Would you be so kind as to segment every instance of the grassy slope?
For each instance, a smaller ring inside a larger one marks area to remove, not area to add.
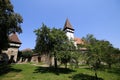
[[[82,69],[84,68],[77,69],[73,71],[66,71],[63,69],[58,70],[60,71],[56,71],[60,73],[59,74],[54,71],[54,69],[42,67],[35,66],[28,64],[15,64],[17,65],[12,65],[11,69],[12,67],[11,71],[8,72],[8,73],[1,75],[0,76],[0,80],[80,80],[78,79],[82,77],[79,76],[85,77],[94,76],[94,72],[88,69]],[[99,77],[104,79],[105,80],[120,80],[119,74],[115,73],[112,70],[111,72],[105,71],[98,71],[98,75]]]

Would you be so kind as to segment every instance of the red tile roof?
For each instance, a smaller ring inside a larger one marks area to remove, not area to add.
[[[74,30],[68,19],[67,18],[63,29],[64,30],[68,28]]]
[[[83,40],[79,38],[74,38],[74,39],[77,45],[78,44],[84,44]]]
[[[10,42],[18,43],[21,44],[21,42],[18,37],[16,33],[12,33],[9,37]]]

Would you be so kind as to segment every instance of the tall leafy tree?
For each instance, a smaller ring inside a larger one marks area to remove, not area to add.
[[[47,52],[48,53],[50,49],[50,35],[49,37],[50,33],[50,29],[44,24],[42,24],[42,27],[37,29],[37,30],[34,31],[37,37],[36,41],[35,52],[37,52],[41,54]]]
[[[39,53],[39,56],[43,55],[43,54],[47,56],[48,56],[49,60],[48,58],[48,61],[45,61],[49,64],[50,64],[51,67],[51,63],[49,59],[50,59],[51,55],[50,50],[51,52],[52,46],[50,40],[50,28],[49,28],[44,24],[42,24],[41,28],[38,28],[38,29],[34,31],[37,37],[36,41],[35,50],[33,50],[37,53]]]
[[[50,57],[53,56],[54,58],[54,63],[56,69],[57,67],[57,58],[58,60],[57,55],[58,51],[60,51],[61,43],[62,45],[67,38],[64,32],[60,29],[53,28],[51,29],[46,26],[47,25],[42,24],[42,27],[34,31],[37,36],[36,42],[35,51],[39,53],[39,52],[42,53],[47,53]],[[51,63],[50,64],[51,66]]]
[[[10,33],[15,32],[21,33],[22,32],[21,25],[20,25],[23,21],[22,17],[17,13],[15,13],[13,9],[13,5],[11,4],[10,0],[0,0],[0,52],[1,54],[1,50],[7,48],[8,46],[8,37]]]
[[[61,48],[64,43],[67,39],[67,37],[64,32],[65,31],[63,31],[60,29],[52,28],[54,29],[51,29],[50,37],[51,41],[52,48],[51,51],[53,53],[54,59],[54,64],[55,68],[57,68],[57,64],[58,56],[57,54],[61,51]]]
[[[117,60],[115,57],[116,54],[119,53],[119,52],[120,51],[113,47],[113,46],[109,41],[101,40],[97,40],[96,37],[95,39],[93,35],[87,35],[87,36],[83,38],[85,42],[85,45],[88,51],[87,53],[88,57],[88,60],[87,60],[90,65],[91,65],[95,72],[96,78],[97,76],[97,72],[95,71],[99,68],[100,68],[101,61],[102,62],[108,64],[109,68],[111,68],[111,65],[117,61],[114,60]]]
[[[120,63],[118,62],[118,59],[119,59],[119,54],[120,54],[119,49],[114,48],[108,41],[104,41],[104,44],[103,45],[105,46],[103,48],[104,48],[104,55],[102,57],[102,61],[105,62],[108,65],[108,68],[111,68],[112,64]],[[105,44],[105,45],[104,44]]]
[[[65,68],[67,68],[67,63],[70,63],[73,58],[73,57],[75,58],[75,55],[74,54],[76,54],[74,53],[76,49],[75,45],[73,44],[73,41],[67,40],[63,42],[63,44],[62,43],[60,48],[61,50],[59,51],[59,53],[57,54],[58,55],[58,58],[61,63],[63,63],[65,65]],[[74,56],[73,55],[74,55]]]
[[[96,79],[97,77],[97,70],[99,67],[101,58],[100,57],[101,50],[99,46],[99,42],[93,35],[89,34],[87,36],[82,39],[85,41],[85,46],[87,49],[88,50],[87,55],[88,55],[87,62],[93,69],[95,73]]]
[[[120,49],[116,48],[115,47],[113,56],[114,58],[114,63],[117,64],[118,67],[120,67]]]

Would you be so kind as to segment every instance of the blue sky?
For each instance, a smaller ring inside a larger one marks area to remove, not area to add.
[[[119,48],[120,48],[120,7],[120,0],[11,0],[12,3],[14,7],[15,12],[19,13],[23,17],[24,21],[21,25],[23,30],[23,33],[19,35],[19,37],[22,43],[20,50],[27,48],[32,48],[32,50],[35,46],[35,43],[36,37],[33,31],[38,28],[41,27],[42,22],[51,28],[54,27],[59,28],[63,28],[66,19],[67,17],[75,30],[75,36],[78,37],[82,38],[82,37],[87,35],[88,34],[93,34],[96,38],[101,40],[102,39],[110,41],[113,45],[114,47]]]

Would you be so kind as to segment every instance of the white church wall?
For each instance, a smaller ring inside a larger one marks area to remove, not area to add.
[[[73,39],[74,41],[74,34],[69,32],[66,32],[66,34],[69,40]]]

